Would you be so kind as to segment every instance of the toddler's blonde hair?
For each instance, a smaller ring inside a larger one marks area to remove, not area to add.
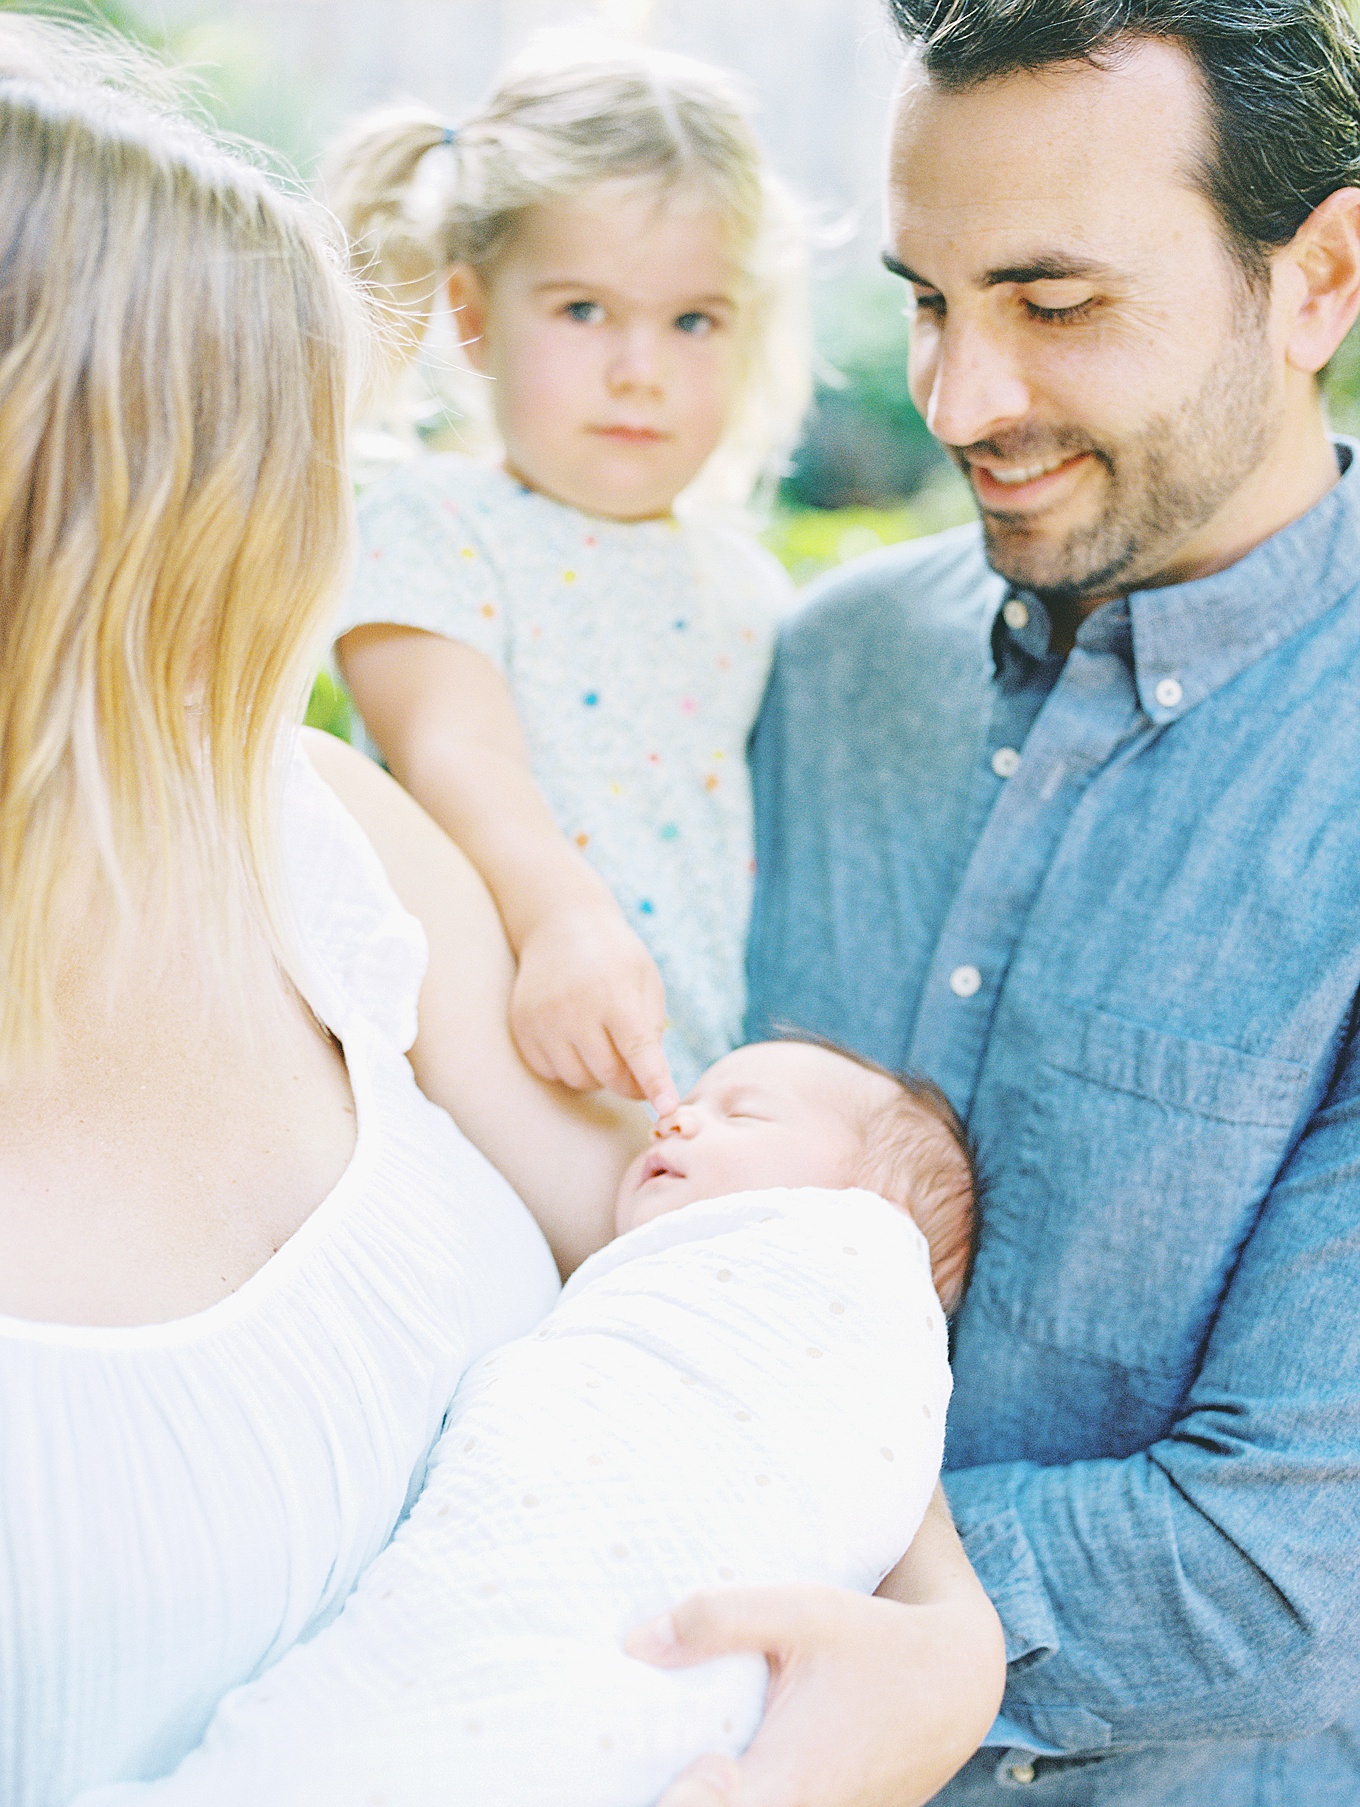
[[[0,18],[0,1023],[0,1070],[29,1064],[53,1043],[56,969],[84,896],[105,896],[116,922],[189,927],[226,982],[247,937],[285,945],[276,903],[272,774],[284,721],[299,712],[331,600],[344,577],[351,531],[345,456],[349,357],[364,308],[318,215],[166,106],[164,76],[94,33],[10,15]]]
[[[408,355],[423,334],[442,274],[457,262],[491,276],[526,210],[612,181],[654,185],[662,195],[707,196],[727,224],[745,281],[743,370],[722,442],[690,492],[709,501],[744,507],[759,484],[782,473],[810,399],[811,344],[806,289],[806,235],[791,195],[765,165],[736,82],[720,70],[676,54],[576,35],[546,34],[505,70],[489,100],[455,132],[433,112],[416,105],[390,106],[361,117],[335,145],[324,166],[325,191],[351,241],[354,266],[385,303],[399,348]]]

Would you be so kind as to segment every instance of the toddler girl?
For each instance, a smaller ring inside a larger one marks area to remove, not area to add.
[[[361,505],[364,551],[339,628],[339,659],[363,718],[392,771],[468,852],[493,890],[519,964],[511,1021],[525,1059],[542,1075],[581,1089],[604,1085],[670,1110],[681,1090],[739,1040],[752,863],[751,803],[744,756],[789,581],[735,514],[794,434],[809,392],[801,245],[790,205],[763,165],[740,102],[724,75],[686,59],[631,48],[556,59],[539,52],[508,70],[485,108],[455,130],[417,109],[388,110],[360,121],[335,154],[330,189],[362,267],[389,298],[406,344],[417,339],[442,276],[467,363],[485,378],[502,454],[494,466],[451,454],[418,457],[369,490]]]

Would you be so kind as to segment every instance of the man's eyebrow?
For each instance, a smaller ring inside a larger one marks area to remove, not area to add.
[[[926,279],[920,276],[898,260],[891,254],[885,251],[881,258],[882,264],[889,273],[917,286],[927,288],[934,287]]]
[[[1038,257],[1028,262],[989,271],[983,279],[984,285],[989,287],[1010,284],[1022,285],[1044,281],[1106,278],[1112,274],[1110,267],[1097,261],[1059,254]]]
[[[981,279],[981,287],[992,287],[1007,284],[1023,285],[1043,281],[1106,279],[1113,273],[1110,266],[1094,260],[1059,254],[1039,255],[1024,263],[989,270]],[[892,274],[921,288],[934,289],[934,284],[886,252],[882,256],[882,264]]]

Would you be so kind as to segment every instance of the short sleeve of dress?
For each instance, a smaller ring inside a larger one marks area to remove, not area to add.
[[[401,905],[370,842],[352,816],[312,766],[298,740],[287,764],[282,807],[282,865],[295,940],[304,965],[304,992],[322,1022],[342,1037],[346,1020],[357,1012],[401,1052],[409,1049],[416,1037],[418,1000],[429,956],[423,927]]]
[[[507,664],[507,631],[501,581],[488,550],[476,489],[477,467],[457,455],[425,455],[395,470],[365,493],[359,505],[360,550],[354,577],[334,631],[336,639],[363,623],[393,623],[439,634],[474,647],[504,672]]]

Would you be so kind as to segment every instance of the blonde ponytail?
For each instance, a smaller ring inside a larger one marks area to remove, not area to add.
[[[442,228],[442,196],[436,198],[419,180],[422,164],[432,150],[448,146],[449,130],[432,111],[415,104],[387,106],[360,117],[331,147],[322,166],[322,189],[347,238],[351,267],[379,301],[396,336],[398,353],[409,355],[423,333],[442,274],[452,260],[446,253]]]

